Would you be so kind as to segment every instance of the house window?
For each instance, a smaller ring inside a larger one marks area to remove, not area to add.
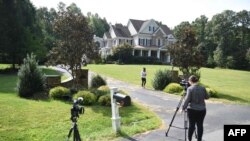
[[[160,39],[158,39],[158,46],[160,46]]]
[[[139,44],[140,46],[140,41],[141,39],[139,37]]]
[[[131,40],[131,45],[133,45],[133,40]]]
[[[149,26],[149,31],[151,31],[151,26]]]
[[[155,29],[153,26],[153,31],[154,33]]]
[[[146,44],[144,45],[148,46],[148,39],[146,39]]]

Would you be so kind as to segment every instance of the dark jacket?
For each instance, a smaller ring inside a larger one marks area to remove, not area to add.
[[[187,109],[187,108],[195,110],[204,110],[206,109],[205,100],[209,98],[209,95],[207,93],[205,88],[196,84],[193,85],[189,87],[188,86],[187,92],[185,98],[184,104],[183,105],[183,109]]]

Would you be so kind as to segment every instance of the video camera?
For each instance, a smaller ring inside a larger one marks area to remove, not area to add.
[[[189,86],[191,86],[189,82],[184,79],[182,80],[181,80],[180,84],[183,88],[184,87],[185,92]]]
[[[71,109],[71,118],[69,118],[73,121],[71,122],[77,122],[77,118],[79,118],[79,114],[84,114],[85,109],[83,108],[85,107],[78,105],[83,102],[83,98],[81,97],[79,97],[79,98],[73,101],[73,107]]]

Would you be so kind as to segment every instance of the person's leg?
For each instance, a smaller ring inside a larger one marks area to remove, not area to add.
[[[188,136],[188,140],[191,141],[192,139],[193,134],[195,129],[195,114],[193,110],[192,109],[188,109],[187,112],[189,120]]]
[[[146,78],[144,78],[144,88],[146,84]]]
[[[198,141],[202,141],[203,129],[203,122],[206,114],[206,110],[202,110],[204,111],[198,111],[197,116],[198,114],[197,121],[197,139]]]
[[[142,77],[141,79],[141,83],[142,81],[141,85],[143,88],[144,81]]]

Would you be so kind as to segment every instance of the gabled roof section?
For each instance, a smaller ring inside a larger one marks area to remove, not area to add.
[[[140,20],[130,19],[130,20],[137,32],[139,32],[139,31],[141,27],[145,21]]]
[[[172,32],[167,25],[160,25],[161,29],[165,32],[166,35],[173,34]]]
[[[163,29],[159,26],[155,31],[153,34],[154,34],[154,35],[158,33],[156,32],[160,32],[158,31],[162,32],[163,35],[167,35]]]
[[[140,29],[140,33],[151,21],[152,20],[148,20],[144,21],[144,22],[141,27]]]
[[[111,37],[111,36],[109,32],[105,32],[104,34],[109,40]]]
[[[122,24],[114,24],[116,25],[112,25],[112,27],[114,31],[116,36],[119,37],[131,37],[131,35],[129,31],[127,26],[123,26]]]

